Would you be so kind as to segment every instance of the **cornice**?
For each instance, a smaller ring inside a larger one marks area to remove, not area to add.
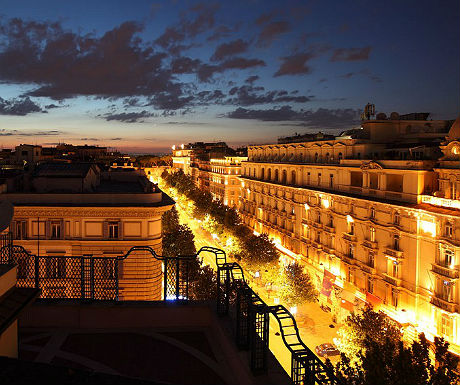
[[[145,208],[123,208],[119,207],[107,208],[101,208],[55,207],[15,207],[15,217],[29,217],[33,218],[38,217],[51,217],[66,218],[71,217],[94,218],[108,217],[137,218],[144,218],[160,216],[169,208],[165,207]]]

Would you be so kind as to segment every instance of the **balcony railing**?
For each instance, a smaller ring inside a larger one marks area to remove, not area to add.
[[[378,249],[378,243],[374,241],[366,240],[365,239],[362,243],[362,246],[369,249]]]
[[[352,242],[356,242],[357,240],[357,239],[356,235],[348,233],[343,233],[343,235],[342,236],[345,241]]]
[[[399,250],[396,250],[389,247],[386,247],[384,251],[384,254],[391,257],[395,258],[400,259],[404,258],[404,254],[403,251]]]
[[[361,270],[362,270],[369,274],[376,274],[376,270],[375,267],[370,266],[366,264],[360,263],[360,266]]]
[[[335,228],[332,226],[327,225],[323,225],[324,232],[325,231],[329,233],[335,233]]]
[[[401,285],[402,280],[399,278],[394,277],[389,275],[385,273],[383,275],[384,280],[392,285],[396,287],[400,287]]]
[[[451,313],[458,312],[458,305],[454,303],[450,302],[438,297],[434,296],[431,299],[430,303],[439,308],[446,311]]]
[[[432,263],[432,272],[441,276],[453,279],[458,279],[459,277],[459,273],[458,269],[454,268],[451,268],[434,263],[433,265]]]

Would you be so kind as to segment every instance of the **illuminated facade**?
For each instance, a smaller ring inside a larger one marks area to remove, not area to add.
[[[0,194],[0,201],[5,200],[12,202],[15,208],[14,215],[10,228],[14,238],[14,244],[22,246],[32,254],[46,256],[76,256],[91,255],[95,257],[111,257],[122,256],[133,246],[150,246],[161,256],[161,217],[164,211],[169,210],[174,202],[153,185],[139,172],[114,171],[95,174],[92,165],[85,174],[74,175],[67,169],[67,177],[62,176],[57,169],[48,170],[48,174],[35,178],[34,183],[45,189],[40,193],[29,192]],[[161,280],[157,280],[161,273],[161,263],[144,253],[136,253],[119,264],[120,280],[120,298],[136,300],[156,300],[161,298]],[[89,186],[81,191],[58,191],[52,187],[72,185]],[[50,274],[65,274],[65,266],[49,266]],[[58,165],[60,166],[80,171],[78,165]]]
[[[342,316],[368,303],[380,308],[402,324],[408,325],[414,337],[416,330],[423,331],[429,336],[442,335],[450,342],[453,350],[459,351],[460,339],[460,292],[458,283],[460,259],[460,219],[459,215],[460,159],[460,124],[458,120],[450,129],[451,122],[402,118],[363,121],[361,130],[353,130],[331,140],[252,146],[248,149],[248,161],[243,163],[241,213],[245,223],[257,232],[269,234],[281,249],[293,257],[301,260],[317,279],[324,304],[338,307]],[[334,289],[325,290],[327,280],[332,281]]]

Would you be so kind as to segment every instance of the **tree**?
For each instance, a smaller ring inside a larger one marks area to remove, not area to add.
[[[268,235],[264,233],[259,235],[251,235],[247,237],[244,244],[246,251],[243,255],[247,258],[249,264],[257,265],[262,264],[269,263],[275,261],[279,259],[279,254],[273,242],[269,239]]]
[[[358,352],[364,348],[364,341],[366,337],[377,342],[377,343],[382,344],[388,339],[394,342],[401,340],[401,328],[383,312],[373,312],[370,308],[366,308],[362,313],[354,314],[348,317],[344,326],[339,329],[338,333],[337,347],[353,362],[358,356]]]
[[[400,327],[383,313],[377,313],[367,308],[363,313],[349,317],[346,327],[339,331],[341,343],[340,347],[342,351],[341,360],[335,367],[328,361],[329,368],[334,370],[337,377],[345,385],[409,385],[415,384],[428,385],[451,385],[459,383],[455,371],[459,360],[448,352],[448,343],[441,338],[435,337],[434,346],[436,364],[434,365],[430,358],[430,343],[425,337],[423,333],[419,335],[418,341],[414,341],[410,344],[404,344]],[[344,342],[344,335],[351,345],[347,350]]]
[[[318,293],[313,283],[312,283],[310,275],[304,271],[302,266],[299,263],[295,262],[287,265],[282,269],[282,274],[279,274],[279,278],[277,284],[280,288],[279,293],[281,300],[291,306],[306,302],[317,301]]]
[[[174,231],[163,234],[162,245],[163,243],[163,255],[171,257],[192,255],[196,253],[196,250],[194,242],[194,235],[190,228],[186,225],[179,225],[177,229]]]
[[[175,206],[174,205],[171,209],[163,213],[162,218],[162,230],[163,234],[173,232],[177,230],[180,224],[179,221],[179,217],[178,212]]]
[[[210,266],[206,265],[203,266],[203,263],[201,259],[196,258],[195,260],[190,263],[189,268],[189,293],[190,299],[195,300],[208,300],[215,299],[217,295],[217,276],[214,270]]]

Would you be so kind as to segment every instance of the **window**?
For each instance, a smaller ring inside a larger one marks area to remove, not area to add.
[[[277,168],[275,171],[275,182],[278,182],[279,178],[279,171]]]
[[[374,252],[370,251],[372,252],[369,252],[368,257],[368,266],[369,266],[373,268],[375,267],[375,257]]]
[[[265,170],[263,167],[261,170],[261,179],[264,180],[265,178]]]
[[[272,176],[272,172],[271,171],[273,170],[269,169],[268,170],[268,180],[271,180]]]
[[[373,281],[371,276],[367,276],[366,285],[367,286],[366,288],[367,292],[373,294],[374,288]]]
[[[322,177],[321,173],[318,173],[318,186],[321,186],[321,184],[322,180],[321,182]]]
[[[445,247],[441,247],[440,254],[441,254],[440,263],[446,267],[448,267],[455,264],[455,253],[454,249],[444,246]]]
[[[334,220],[332,215],[329,215],[329,222],[328,226],[332,228],[334,227]]]
[[[26,239],[27,237],[27,221],[23,221],[21,220],[15,222],[14,230],[15,234],[15,239],[19,240]]]
[[[441,323],[440,332],[441,336],[452,337],[452,322],[450,318],[446,314],[442,314],[441,317]]]
[[[354,284],[354,270],[351,268],[349,268],[347,274],[347,281]]]
[[[400,236],[398,234],[394,234],[393,237],[393,249],[399,251],[400,249]]]
[[[399,212],[395,212],[394,215],[393,220],[393,224],[397,226],[401,225],[400,224],[400,216]]]
[[[392,288],[391,299],[392,307],[393,305],[396,309],[398,305],[398,299],[399,293],[397,289]]]
[[[447,222],[445,226],[445,236],[448,238],[452,238],[453,236],[453,227],[452,223],[448,222]]]
[[[296,171],[293,170],[291,173],[291,184],[294,185],[296,184]]]
[[[343,156],[342,152],[339,152],[338,156],[339,164],[340,162],[343,158]]]
[[[355,250],[354,245],[350,244],[349,243],[348,250],[348,257],[350,258],[354,258]]]
[[[332,188],[333,188],[334,182],[334,176],[335,175],[331,174],[329,176],[329,187]]]
[[[108,225],[108,238],[111,239],[118,239],[119,237],[119,223],[117,222],[109,222]]]
[[[282,180],[281,182],[282,184],[286,184],[287,182],[287,172],[288,171],[284,170],[282,172]]]
[[[318,230],[316,233],[316,242],[319,243],[320,243],[320,233]]]
[[[50,226],[50,238],[53,239],[60,239],[61,237],[61,230],[62,232],[61,225],[61,221],[51,221]]]
[[[391,276],[395,278],[399,278],[399,266],[398,262],[394,261],[391,261]]]
[[[369,233],[369,239],[371,242],[375,242],[376,236],[376,231],[374,227],[370,227],[369,231],[370,235]]]
[[[375,209],[376,208],[372,207],[371,206],[369,215],[370,219],[375,219]]]
[[[307,185],[310,185],[311,181],[310,183],[311,177],[311,173],[309,172],[307,172]]]
[[[355,227],[354,222],[349,222],[348,225],[349,233],[350,235],[354,235],[355,233]]]

